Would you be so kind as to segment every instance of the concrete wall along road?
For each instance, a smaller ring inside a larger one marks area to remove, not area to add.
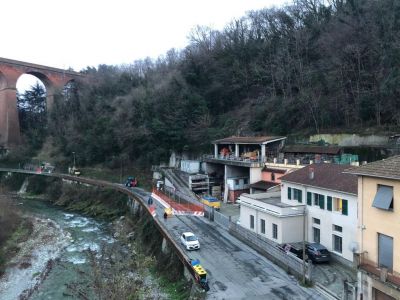
[[[200,169],[200,161],[192,160],[181,160],[180,166],[180,170],[187,173],[192,174],[194,174],[199,173]]]
[[[301,278],[303,274],[303,261],[293,255],[289,254],[280,249],[278,244],[273,242],[254,233],[237,224],[231,222],[229,228],[229,232],[240,240],[247,244],[254,249],[281,267],[285,269],[289,272],[295,275],[299,278]],[[305,274],[307,279],[311,281],[311,266],[306,262],[304,263],[305,269]]]

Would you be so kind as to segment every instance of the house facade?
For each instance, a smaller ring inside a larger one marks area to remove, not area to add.
[[[354,253],[357,249],[358,245],[357,240],[357,177],[351,174],[346,174],[342,172],[349,168],[347,166],[332,164],[313,164],[293,172],[281,177],[281,192],[282,202],[289,205],[306,205],[307,216],[306,239],[309,242],[316,242],[325,246],[334,256],[338,260],[351,266],[354,259]]]
[[[281,202],[281,191],[276,192],[272,192],[252,194],[247,194],[245,193],[240,196],[240,224],[244,227],[279,244],[297,242],[302,241],[304,223],[304,205],[294,205],[286,204]]]
[[[349,170],[349,173],[358,176],[359,217],[359,241],[360,247],[359,251],[358,286],[358,299],[400,299],[400,156],[395,156],[388,159],[378,161]]]

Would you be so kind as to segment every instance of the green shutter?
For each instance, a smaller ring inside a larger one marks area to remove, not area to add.
[[[307,205],[312,205],[312,193],[311,192],[307,192]]]
[[[302,191],[300,190],[298,190],[298,202],[302,203]]]
[[[321,209],[324,209],[325,205],[325,197],[323,195],[319,195],[319,205]]]
[[[291,189],[292,188],[288,187],[288,198],[290,201],[291,197]]]
[[[348,215],[348,200],[344,200],[343,198],[342,203],[342,214],[344,215]]]
[[[332,198],[331,196],[327,196],[327,209],[328,211],[332,211]]]

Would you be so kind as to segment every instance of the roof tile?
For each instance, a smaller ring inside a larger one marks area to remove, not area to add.
[[[344,165],[325,163],[321,164],[313,164],[285,175],[280,178],[283,181],[285,181],[332,190],[344,192],[353,194],[357,195],[358,190],[357,185],[357,176],[352,174],[342,173],[350,166]],[[314,177],[312,180],[309,175],[312,168],[314,171]]]

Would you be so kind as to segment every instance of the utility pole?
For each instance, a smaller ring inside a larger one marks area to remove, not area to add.
[[[303,270],[302,282],[304,286],[306,283],[306,268],[305,261],[306,251],[305,247],[306,231],[306,206],[304,206],[303,215],[303,233],[302,250]]]

